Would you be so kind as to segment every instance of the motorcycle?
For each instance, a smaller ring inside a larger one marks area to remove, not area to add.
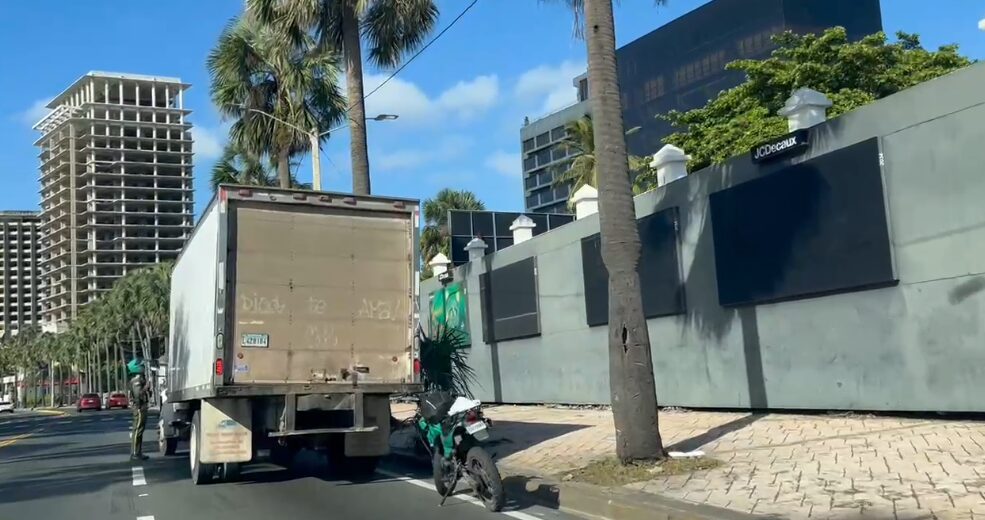
[[[491,421],[484,417],[481,410],[481,402],[442,391],[433,391],[421,395],[417,413],[414,418],[416,429],[420,440],[430,455],[435,486],[442,498],[440,505],[453,493],[459,481],[464,478],[477,498],[492,512],[499,512],[506,502],[501,476],[489,453],[481,446],[482,442],[488,440]]]

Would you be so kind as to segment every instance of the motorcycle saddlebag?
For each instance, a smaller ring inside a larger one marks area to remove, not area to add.
[[[456,398],[451,392],[443,391],[431,391],[421,395],[420,399],[421,415],[428,423],[435,424],[440,422],[446,417],[449,410],[455,402]]]

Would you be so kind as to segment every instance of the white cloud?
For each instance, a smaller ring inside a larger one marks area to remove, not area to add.
[[[407,170],[426,165],[444,163],[463,156],[472,145],[472,140],[458,135],[452,135],[443,138],[434,147],[418,147],[396,150],[377,154],[371,159],[371,163],[381,170]]]
[[[550,112],[571,104],[577,101],[577,91],[573,84],[573,79],[586,71],[586,65],[569,61],[565,61],[555,66],[542,65],[525,72],[518,78],[514,91],[515,95],[522,101],[542,101],[541,111]]]
[[[483,75],[470,80],[462,80],[432,98],[414,83],[396,77],[391,79],[377,91],[366,99],[366,112],[369,117],[379,114],[398,114],[402,122],[440,121],[449,116],[466,119],[479,115],[495,105],[499,97],[499,86],[498,77],[494,75]],[[379,74],[366,74],[364,80],[366,93],[372,92],[386,80],[387,76]]]
[[[452,87],[444,91],[437,99],[437,105],[445,109],[458,114],[461,118],[470,118],[492,107],[498,99],[499,92],[498,77],[494,75],[477,76],[473,81],[460,81]]]
[[[978,28],[983,31],[985,31],[985,17],[978,22]]]
[[[484,162],[485,166],[505,176],[512,177],[521,177],[521,161],[520,154],[518,153],[499,150],[489,155]]]
[[[197,125],[191,128],[193,142],[193,150],[197,159],[213,160],[218,158],[222,155],[224,146],[226,139],[226,132],[222,129],[213,129],[205,126]]]
[[[45,106],[53,99],[49,97],[36,100],[29,108],[19,114],[19,119],[27,125],[34,125],[47,115],[51,111]]]

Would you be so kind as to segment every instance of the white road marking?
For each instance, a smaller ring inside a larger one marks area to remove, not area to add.
[[[142,486],[147,484],[144,473],[144,470],[142,466],[132,466],[132,472],[133,486]]]
[[[378,469],[377,473],[381,474],[394,479],[406,482],[410,484],[430,490],[437,493],[436,489],[433,484],[427,481],[417,479],[404,475],[386,470]],[[517,511],[505,511],[498,514],[522,520],[544,520],[540,517]],[[459,499],[480,507],[485,508],[484,504],[479,500],[471,496],[457,494],[448,498]]]
[[[140,516],[135,518],[137,519],[135,520],[153,520],[156,518],[153,516]]]
[[[146,497],[150,495],[146,493],[141,493],[143,494],[139,494],[138,497]]]

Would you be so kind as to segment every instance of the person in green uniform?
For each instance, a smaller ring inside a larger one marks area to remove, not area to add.
[[[143,434],[145,429],[150,397],[150,388],[144,372],[144,364],[142,359],[136,358],[126,365],[130,376],[129,387],[131,395],[131,405],[133,413],[131,452],[130,460],[148,460],[147,456],[142,454]]]

